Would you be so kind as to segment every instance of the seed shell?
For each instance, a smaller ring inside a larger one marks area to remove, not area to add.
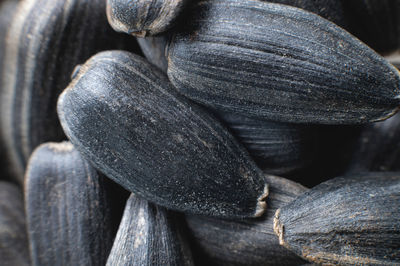
[[[263,0],[261,1],[268,2],[288,5],[306,10],[316,14],[342,27],[343,28],[347,29],[347,22],[344,15],[343,6],[341,0],[317,0],[319,1],[311,0]]]
[[[250,0],[206,0],[197,2],[189,9],[187,15],[190,20],[181,27],[169,45],[168,54],[168,76],[176,88],[184,95],[211,108],[273,121],[299,123],[345,124],[358,124],[385,119],[396,112],[400,103],[400,79],[398,71],[375,52],[338,26],[312,13],[289,6]]]
[[[247,219],[239,221],[225,220],[199,216],[190,215],[186,215],[186,218],[190,233],[193,238],[194,246],[198,256],[204,260],[203,265],[255,265],[259,266],[268,265],[300,265],[305,262],[298,256],[286,249],[280,246],[277,238],[275,237],[273,229],[273,220],[275,212],[278,208],[282,207],[289,203],[298,196],[307,191],[307,189],[299,184],[280,177],[265,175],[266,181],[270,187],[270,194],[267,201],[268,208],[264,216],[257,219]]]
[[[83,159],[69,142],[61,143],[48,143],[40,145],[31,156],[26,173],[25,200],[31,257],[33,265],[104,265],[111,249],[113,240],[110,208],[104,178],[98,175],[93,167]]]
[[[82,66],[77,76],[59,98],[58,105],[58,113],[65,132],[71,141],[94,166],[128,190],[154,203],[172,209],[187,212],[224,217],[247,217],[260,216],[265,210],[265,199],[268,193],[262,174],[243,147],[235,140],[219,122],[204,110],[178,94],[169,83],[167,77],[160,71],[142,58],[126,52],[110,51],[97,54]]]
[[[137,0],[133,1],[129,0],[107,0],[107,14],[109,23],[116,31],[131,34],[139,37],[152,36],[164,32],[172,27],[177,17],[184,7],[187,0]]]
[[[56,114],[56,102],[59,95],[69,82],[71,73],[76,65],[82,63],[92,55],[99,51],[111,49],[138,49],[136,40],[125,35],[115,33],[108,24],[105,10],[106,8],[104,0],[27,0],[21,1],[11,24],[6,40],[4,61],[6,65],[2,81],[0,98],[1,106],[1,128],[3,141],[6,146],[8,155],[17,174],[18,181],[22,184],[25,167],[31,153],[39,144],[49,141],[61,141],[65,138]]]
[[[382,122],[377,123],[365,126],[354,150],[351,157],[351,162],[347,171],[355,173],[366,171],[400,171],[400,117],[398,114]]]
[[[24,208],[22,192],[20,190],[17,186],[8,182],[0,181],[0,264],[6,266],[26,266],[30,265],[29,252],[26,230],[26,226]]]
[[[320,264],[359,265],[396,265],[400,263],[400,214],[399,210],[400,202],[400,174],[396,172],[380,173],[378,171],[335,178],[316,186],[276,212],[274,222],[274,229],[282,245],[311,262]]]
[[[7,67],[7,64],[4,59],[5,57],[5,41],[8,29],[9,29],[12,18],[17,8],[18,0],[5,0],[0,2],[0,94],[1,96],[2,84],[2,77],[3,67]],[[1,136],[2,130],[0,130],[0,165],[1,179],[6,180],[13,180],[14,172],[13,174],[13,169],[9,167],[9,160],[7,157],[5,149],[5,145],[2,140]],[[1,99],[0,101],[0,111],[1,109]]]
[[[166,265],[170,266],[174,265],[179,266],[194,265],[192,259],[191,252],[188,244],[184,238],[181,230],[182,226],[176,214],[173,213],[139,198],[132,194],[127,202],[122,220],[109,257],[106,264],[110,266],[117,265]]]
[[[12,18],[17,8],[18,2],[17,0],[2,0],[4,1],[0,1],[0,79],[1,75],[3,66],[7,67],[7,65],[5,61],[4,63],[5,50],[4,52],[5,41],[8,29],[9,29]],[[0,91],[1,89],[1,80],[0,81]]]
[[[305,167],[312,162],[314,150],[315,130],[309,126],[308,127],[299,125],[273,122],[251,118],[232,113],[218,112],[217,115],[225,123],[232,133],[246,148],[259,167],[265,172],[272,174],[286,174]]]

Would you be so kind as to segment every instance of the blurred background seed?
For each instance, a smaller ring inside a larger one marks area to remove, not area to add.
[[[4,0],[0,2],[0,94],[1,96],[2,84],[2,77],[1,73],[3,72],[3,66],[8,67],[4,59],[5,57],[5,51],[6,35],[14,14],[17,8],[18,0]],[[4,144],[1,140],[1,129],[0,132],[0,167],[1,179],[13,182],[17,181],[12,179],[13,174],[12,169],[9,167],[10,161],[6,153],[6,149]],[[2,110],[1,107],[1,99],[0,102],[0,110]]]
[[[22,191],[15,185],[8,182],[0,181],[0,264],[6,266],[14,266],[18,265],[22,266],[26,266],[30,265],[29,252],[26,229],[26,225]]]
[[[183,224],[179,215],[141,199],[132,194],[127,202],[122,220],[109,257],[106,264],[110,266],[119,265],[166,265],[170,266],[174,265],[179,266],[194,265],[191,253],[190,248],[183,233]]]
[[[5,54],[4,61],[6,65],[3,69],[0,98],[1,114],[1,128],[2,142],[6,146],[7,156],[11,162],[17,180],[22,184],[26,163],[33,149],[42,143],[49,141],[62,141],[65,136],[60,126],[56,112],[56,103],[58,96],[69,83],[71,74],[76,65],[83,62],[96,52],[109,49],[128,49],[132,51],[138,51],[138,46],[134,38],[121,34],[116,34],[108,24],[106,14],[106,4],[104,0],[75,0],[67,2],[63,0],[24,0],[19,3],[16,14],[10,24],[3,50]]]
[[[31,156],[26,173],[25,200],[29,240],[32,263],[34,265],[104,265],[112,246],[113,238],[111,210],[108,191],[104,177],[99,176],[91,165],[85,161],[69,142],[61,143],[48,143],[40,145]]]
[[[397,114],[389,119],[378,123],[367,125],[364,127],[353,152],[351,155],[348,171],[353,173],[369,171],[400,171],[400,115]]]

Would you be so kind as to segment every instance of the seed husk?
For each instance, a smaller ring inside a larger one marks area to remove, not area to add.
[[[26,266],[30,265],[29,252],[27,241],[26,226],[24,209],[22,192],[17,186],[8,182],[0,181],[0,264],[6,266],[16,266],[14,265]]]
[[[216,115],[225,123],[232,133],[246,148],[259,167],[265,172],[278,175],[285,174],[304,168],[312,162],[314,151],[316,131],[313,127],[291,124],[274,122],[256,119],[232,113],[218,112]]]
[[[5,60],[4,62],[5,53],[4,49],[5,45],[5,38],[13,16],[17,8],[18,0],[5,0],[0,2],[0,96],[2,89],[2,77],[3,67],[7,67]],[[2,140],[1,133],[2,133],[0,129],[0,164],[1,180],[8,180],[12,181],[14,176],[13,169],[9,167],[9,160],[7,157],[5,150],[5,145]],[[0,101],[0,111],[1,109],[1,99]]]
[[[305,262],[293,253],[279,245],[279,241],[275,236],[273,230],[273,220],[275,212],[278,208],[282,207],[289,203],[298,196],[308,190],[302,185],[280,177],[265,175],[266,181],[269,185],[270,189],[270,194],[267,200],[268,208],[264,216],[256,219],[247,219],[239,221],[225,220],[202,216],[186,215],[187,224],[194,243],[194,252],[204,260],[204,265],[255,265],[259,266],[266,265],[299,265]]]
[[[381,122],[365,126],[362,131],[351,157],[351,162],[347,171],[352,173],[371,171],[400,171],[400,116],[397,114],[389,119]]]
[[[113,237],[110,207],[104,178],[98,175],[93,167],[83,159],[77,150],[68,142],[61,143],[48,143],[40,145],[34,152],[31,157],[27,168],[25,192],[25,202],[27,217],[27,224],[31,256],[33,265],[104,265],[112,246]]]
[[[400,174],[396,172],[379,173],[378,171],[335,178],[316,186],[276,212],[274,222],[274,229],[279,238],[280,244],[311,262],[322,264],[359,265],[392,265],[400,263],[400,214],[399,210],[400,196]]]
[[[109,257],[106,264],[110,266],[117,265],[166,265],[170,266],[174,265],[179,266],[194,265],[189,246],[182,233],[182,224],[177,215],[163,208],[150,203],[131,194],[127,202],[122,220]]]
[[[169,45],[168,54],[168,75],[171,81],[180,92],[191,99],[211,108],[273,121],[299,123],[345,124],[358,124],[385,119],[396,112],[400,103],[400,78],[397,69],[357,39],[336,25],[312,13],[296,8],[284,5],[248,0],[197,1],[188,11],[187,17],[192,18],[179,29]]]
[[[4,75],[2,79],[1,104],[1,130],[10,160],[17,174],[18,181],[23,184],[23,176],[28,158],[35,147],[42,143],[49,141],[61,141],[65,138],[56,114],[56,102],[59,95],[69,82],[71,73],[76,65],[85,61],[92,55],[99,51],[111,49],[125,49],[134,50],[138,47],[135,39],[123,34],[117,34],[107,23],[105,0],[72,0],[67,2],[63,0],[29,0],[21,1],[19,5],[8,32],[5,45],[5,56],[4,61],[7,66],[4,70]]]
[[[224,217],[249,217],[260,216],[265,210],[265,201],[268,191],[261,172],[244,149],[212,115],[177,93],[162,72],[140,57],[126,52],[117,51],[101,52],[94,56],[81,67],[77,76],[59,98],[58,109],[60,120],[66,134],[79,151],[100,171],[130,191],[154,203],[172,209],[187,212]]]
[[[1,77],[2,69],[4,65],[7,67],[6,63],[4,62],[5,50],[4,52],[5,41],[8,29],[9,29],[12,18],[17,8],[18,0],[2,0],[4,1],[0,1],[0,79]],[[1,89],[1,79],[0,81],[0,91]]]
[[[340,0],[317,0],[319,1],[311,0],[261,0],[267,2],[268,2],[288,5],[299,8],[303,9],[316,14],[338,25],[343,28],[347,29],[347,22],[344,15],[343,6]]]
[[[107,14],[109,23],[116,31],[130,34],[136,36],[141,37],[157,35],[157,34],[162,33],[172,27],[178,16],[183,9],[187,0],[135,0],[133,4],[131,0],[107,0]]]
[[[165,50],[167,43],[168,37],[164,36],[157,36],[155,37],[137,38],[138,43],[144,55],[149,62],[156,66],[164,72],[167,73],[168,62],[167,61],[165,54]]]

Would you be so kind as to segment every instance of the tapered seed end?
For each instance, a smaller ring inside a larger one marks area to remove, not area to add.
[[[142,38],[146,37],[147,35],[148,37],[148,31],[144,30],[140,31],[136,31],[130,30],[132,31],[127,32],[131,35],[135,37]]]
[[[390,118],[396,114],[396,113],[400,111],[400,106],[397,107],[384,116],[371,121],[372,122],[378,122],[386,120]],[[399,95],[395,97],[397,98],[395,99],[400,99],[400,95]]]
[[[266,199],[267,199],[269,193],[269,189],[267,184],[265,184],[264,189],[262,194],[258,199],[256,209],[254,216],[255,217],[259,217],[263,215],[267,207]]]
[[[274,217],[273,225],[273,229],[276,235],[278,236],[279,240],[279,244],[285,247],[289,247],[288,246],[284,239],[284,227],[280,220],[280,215],[281,209],[278,209],[275,214]]]

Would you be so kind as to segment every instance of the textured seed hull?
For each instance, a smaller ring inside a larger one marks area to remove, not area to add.
[[[176,214],[173,213],[139,198],[132,194],[128,200],[126,205],[124,214],[112,249],[107,261],[107,265],[111,266],[118,265],[150,265],[189,266],[194,265],[192,260],[190,248],[182,232],[183,225]]]
[[[337,178],[330,180],[315,187],[276,212],[274,223],[274,229],[280,240],[281,244],[311,262],[333,264],[354,264],[391,265],[400,263],[400,214],[399,210],[400,194],[400,177],[398,173],[393,172],[389,173],[367,173]]]
[[[46,143],[37,148],[30,159],[26,176],[25,199],[29,240],[32,261],[33,265],[104,265],[113,242],[110,206],[104,179],[98,175],[93,167],[83,159],[69,142],[62,143]]]
[[[215,109],[261,118],[283,122],[337,124],[355,124],[381,120],[393,114],[400,104],[400,80],[397,70],[364,44],[334,24],[315,15],[292,7],[256,1],[219,0],[217,1],[201,1],[188,10],[192,23],[188,25],[183,25],[169,45],[168,60],[168,74],[171,81],[181,93],[194,100]]]
[[[255,219],[248,219],[239,221],[221,220],[209,217],[186,215],[186,219],[188,224],[191,236],[194,238],[194,249],[207,265],[299,265],[305,262],[294,254],[283,247],[279,246],[279,242],[273,231],[273,221],[275,210],[289,203],[298,196],[308,190],[305,187],[280,177],[265,175],[266,180],[270,185],[270,194],[267,201],[268,208],[265,215],[261,218]]]
[[[76,65],[82,63],[95,53],[104,50],[125,48],[134,50],[137,46],[136,41],[114,32],[108,24],[105,11],[105,4],[103,0],[75,0],[71,1],[57,0],[30,0],[21,2],[11,23],[6,40],[4,61],[8,65],[4,69],[1,88],[1,129],[8,156],[17,174],[17,180],[23,184],[23,176],[28,158],[35,147],[42,143],[49,141],[62,141],[65,136],[59,123],[56,112],[56,103],[59,95],[69,82],[73,71]]]
[[[163,74],[143,59],[128,53],[114,51],[101,53],[95,56],[85,64],[70,85],[59,98],[58,111],[62,126],[73,144],[102,172],[129,190],[153,202],[171,209],[195,213],[225,217],[251,217],[261,215],[265,208],[265,199],[268,190],[262,177],[262,172],[257,168],[241,145],[207,112],[176,93]]]

